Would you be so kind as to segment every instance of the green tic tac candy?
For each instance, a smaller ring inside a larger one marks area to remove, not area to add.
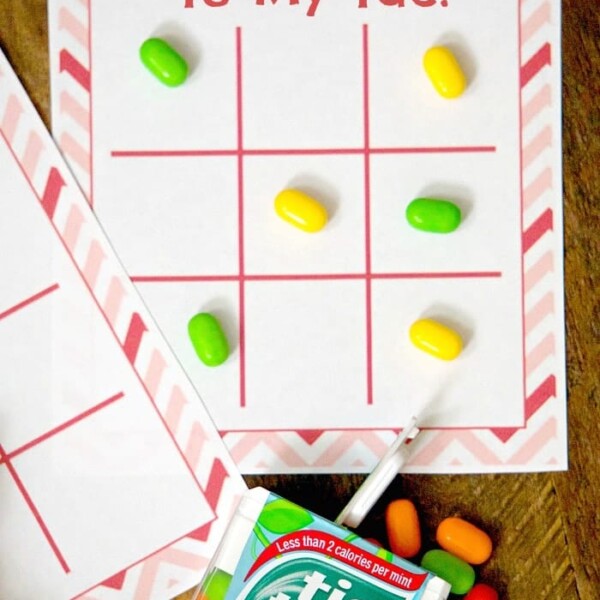
[[[475,580],[475,571],[470,565],[461,559],[443,550],[435,549],[427,552],[423,557],[421,563],[422,567],[432,572],[449,583],[453,594],[464,595],[473,587]]]
[[[220,365],[229,357],[229,348],[227,340],[219,321],[209,313],[199,313],[192,318],[188,324],[188,331],[190,339],[197,355],[204,364],[212,367]]]
[[[232,576],[225,572],[219,569],[215,569],[208,577],[202,588],[198,597],[198,600],[224,600],[228,589],[231,583]]]
[[[430,198],[417,198],[410,203],[406,210],[406,218],[410,225],[417,229],[428,232],[435,233],[449,233],[457,229],[461,222],[461,213],[460,208],[450,201]]]
[[[140,57],[142,62],[148,69],[158,79],[167,86],[174,87],[181,85],[186,80],[188,72],[188,65],[181,55],[176,52],[167,42],[159,38],[149,38],[144,42],[140,48]]]

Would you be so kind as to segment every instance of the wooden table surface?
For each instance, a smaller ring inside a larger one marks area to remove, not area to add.
[[[600,99],[600,12],[597,0],[563,0],[564,187],[565,259],[570,449],[570,468],[568,472],[537,474],[439,476],[399,476],[387,492],[387,498],[410,497],[420,508],[425,542],[431,546],[436,523],[445,516],[459,513],[490,532],[497,546],[491,560],[479,570],[480,578],[496,586],[503,598],[513,600],[600,600],[600,531],[598,509],[600,490],[600,396],[599,392],[600,354],[600,217]],[[46,7],[45,0],[0,0],[0,44],[48,126],[49,122],[49,84]],[[327,517],[334,517],[362,480],[362,476],[247,476],[249,485],[262,485]],[[361,530],[368,535],[383,538],[382,507],[380,503]],[[192,595],[184,593],[179,600],[188,600]]]

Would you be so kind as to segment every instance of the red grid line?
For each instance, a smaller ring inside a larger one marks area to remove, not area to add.
[[[366,332],[366,351],[367,401],[368,406],[373,404],[372,343],[372,300],[371,271],[371,176],[370,153],[370,122],[369,57],[369,33],[368,26],[364,23],[362,34],[363,92],[364,148],[364,184],[365,206],[365,284]]]
[[[19,476],[11,462],[5,453],[3,448],[0,444],[0,461],[6,465],[8,471],[32,514],[47,541],[65,573],[70,573],[70,568],[60,550],[49,529]]]
[[[239,275],[139,275],[137,276],[130,276],[131,281],[135,283],[155,283],[162,282],[166,283],[205,282],[237,282],[241,279]]]
[[[83,284],[89,293],[93,302],[99,311],[107,325],[108,329],[123,352],[125,351],[116,332],[85,277],[81,269],[60,233],[56,225],[44,210],[40,197],[30,178],[26,172],[5,135],[3,130],[0,128],[0,135],[28,184],[33,194],[37,199],[41,208],[47,216],[50,226],[55,232],[60,243],[71,261]],[[170,438],[203,498],[205,497],[204,490],[185,455],[167,424],[156,403],[144,381],[134,364],[132,364],[132,369],[140,385],[149,399],[151,405],[165,429],[167,434]]]
[[[292,156],[315,155],[363,155],[366,148],[305,148],[253,149],[249,148],[239,149],[211,149],[155,150],[111,150],[111,158],[149,158],[196,157],[211,157],[238,156],[240,153],[245,156]],[[375,147],[369,148],[370,154],[426,154],[471,153],[496,153],[496,146],[440,146],[436,147]]]
[[[243,88],[242,55],[242,32],[241,27],[236,27],[236,96],[237,118],[237,152],[238,174],[238,240],[239,284],[239,341],[240,363],[240,405],[243,409],[246,404],[245,359],[245,296],[244,273],[244,167],[243,144]]]
[[[311,428],[276,427],[272,428],[246,429],[219,429],[221,436],[225,436],[229,434],[251,434],[255,435],[265,433],[295,433],[301,436],[303,432],[310,432],[316,436],[318,436],[328,433],[365,432],[384,432],[391,431],[397,434],[402,430],[403,426],[395,426],[390,424],[389,426],[375,426],[371,427],[363,426],[349,427],[341,426],[330,426],[325,429]],[[452,426],[418,427],[423,431],[468,431],[472,430],[489,431],[493,428],[489,425],[468,425],[466,426]],[[525,429],[526,423],[524,420],[523,424],[507,427],[516,430]]]
[[[56,283],[26,299],[1,313],[0,314],[0,321],[7,317],[30,305],[40,299],[59,289],[59,285],[60,284]]]
[[[466,272],[417,272],[395,273],[376,273],[371,275],[371,279],[458,279],[481,278],[498,278],[502,277],[502,271],[468,271]]]
[[[282,281],[324,281],[351,280],[428,279],[447,279],[502,278],[502,271],[466,271],[464,272],[419,272],[361,273],[336,273],[314,274],[289,274],[239,275],[145,275],[130,276],[133,283],[182,283],[205,282],[238,282],[239,280],[257,282]]]
[[[466,153],[495,153],[497,149],[495,146],[445,146],[440,147],[392,147],[370,148],[370,154],[440,154],[457,153],[461,154]]]
[[[35,438],[21,446],[4,455],[5,460],[11,460],[29,450],[35,447],[65,430],[82,421],[124,397],[123,392],[120,392],[81,413],[61,424]],[[4,460],[0,458],[0,463]]]

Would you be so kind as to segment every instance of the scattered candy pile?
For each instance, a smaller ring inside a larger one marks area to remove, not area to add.
[[[498,593],[485,583],[475,584],[476,574],[472,565],[480,565],[490,558],[493,546],[490,537],[483,531],[469,522],[457,517],[448,517],[437,526],[436,539],[442,549],[432,549],[425,553],[420,561],[422,566],[450,583],[452,594],[463,595],[467,594],[466,600],[498,600]],[[385,516],[386,527],[390,549],[400,557],[411,559],[418,555],[421,549],[421,532],[417,510],[409,499],[398,499],[388,505]]]

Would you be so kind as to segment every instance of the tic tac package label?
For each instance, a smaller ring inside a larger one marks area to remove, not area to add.
[[[255,488],[244,496],[203,583],[198,589],[194,600],[383,600],[400,598],[406,600],[442,600],[448,597],[450,585],[435,575],[364,540],[352,532],[261,488]]]

